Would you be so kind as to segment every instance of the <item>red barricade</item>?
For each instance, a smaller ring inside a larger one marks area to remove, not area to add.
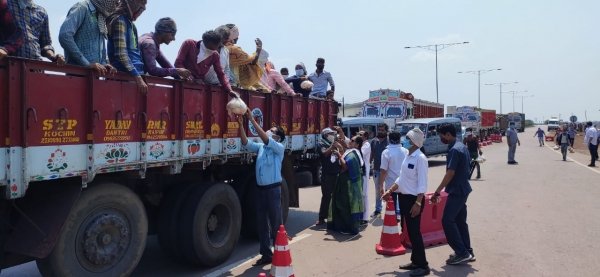
[[[435,205],[429,202],[433,194],[434,193],[427,193],[423,202],[425,206],[421,215],[421,231],[425,247],[447,243],[442,224],[442,217],[445,205],[446,205],[448,194],[442,191],[439,198],[440,202]],[[410,248],[411,244],[407,231],[401,234],[402,243],[405,247]],[[404,222],[402,231],[407,230]]]

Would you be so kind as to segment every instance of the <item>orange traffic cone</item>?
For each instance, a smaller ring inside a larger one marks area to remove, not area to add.
[[[382,231],[380,242],[379,244],[376,244],[376,251],[378,254],[392,256],[405,254],[406,250],[402,244],[402,242],[399,230],[394,207],[394,201],[390,198],[387,203],[384,220],[384,225]]]
[[[290,249],[289,249],[287,232],[285,230],[284,225],[280,225],[279,231],[278,231],[275,243],[275,248],[270,274],[271,277],[294,277],[293,269],[291,263],[291,258]]]

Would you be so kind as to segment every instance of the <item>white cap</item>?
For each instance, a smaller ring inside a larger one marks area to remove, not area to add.
[[[423,146],[424,140],[424,134],[419,128],[415,128],[411,130],[410,130],[406,136],[418,147],[420,148]]]

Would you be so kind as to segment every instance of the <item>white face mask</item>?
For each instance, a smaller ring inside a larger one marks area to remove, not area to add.
[[[335,139],[335,135],[329,135],[325,138],[330,142],[333,143]]]
[[[266,131],[266,134],[268,138],[272,138],[273,136],[273,134],[271,130],[267,130],[269,131]]]
[[[303,76],[304,74],[304,70],[302,69],[298,69],[294,71],[296,72],[296,76]]]
[[[281,76],[285,79],[289,77],[289,75],[285,74],[287,75],[283,75]]]

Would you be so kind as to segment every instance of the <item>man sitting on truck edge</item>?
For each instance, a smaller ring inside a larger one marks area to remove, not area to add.
[[[31,0],[8,0],[7,5],[17,27],[23,35],[23,43],[20,47],[16,49],[16,56],[29,59],[40,60],[45,57],[61,66],[65,64],[65,58],[60,54],[56,54],[52,45],[49,26],[48,14],[44,8],[36,4]]]
[[[10,11],[8,5],[7,0],[0,0],[0,60],[10,55],[15,55],[17,51],[23,43],[23,34],[16,24],[14,17]]]
[[[175,39],[177,28],[175,21],[172,18],[166,17],[158,20],[158,21],[155,25],[155,32],[144,34],[139,38],[140,49],[143,59],[145,72],[152,76],[163,77],[171,76],[175,78],[189,79],[191,75],[190,71],[184,68],[176,68],[169,62],[160,49],[160,44],[168,44]],[[156,66],[157,61],[161,67]]]
[[[239,129],[242,143],[248,151],[257,153],[256,162],[256,179],[258,187],[257,212],[257,222],[260,244],[260,253],[262,256],[253,266],[258,266],[272,263],[273,253],[270,246],[275,245],[276,235],[280,225],[283,224],[281,204],[281,187],[282,179],[281,172],[284,155],[285,147],[282,143],[285,139],[285,132],[281,127],[277,126],[272,127],[269,131],[265,132],[252,115],[248,109],[245,115],[256,130],[262,142],[263,143],[259,143],[248,140],[245,131],[243,123],[243,116],[238,116]]]
[[[108,46],[107,48],[110,63],[120,71],[127,72],[134,77],[139,90],[143,94],[147,94],[148,86],[141,76],[144,71],[144,66],[138,46],[138,36],[136,27],[133,22],[146,10],[146,0],[121,0],[116,10],[107,20],[109,32]]]
[[[180,49],[175,62],[175,67],[180,68],[186,68],[191,72],[194,79],[203,82],[205,76],[211,67],[213,67],[224,90],[234,97],[238,97],[237,93],[233,91],[226,75],[220,61],[220,56],[217,50],[221,42],[222,38],[219,34],[212,30],[204,33],[201,41],[196,41],[192,39],[188,39],[184,41]]]
[[[60,28],[59,37],[59,41],[64,50],[67,63],[91,68],[101,75],[105,75],[108,73],[116,73],[116,69],[107,63],[106,42],[108,31],[106,24],[106,17],[113,13],[118,4],[118,0],[83,0],[72,6]]]
[[[335,91],[335,84],[333,80],[332,76],[330,72],[324,71],[325,62],[325,58],[318,58],[316,62],[316,71],[308,76],[308,79],[314,84],[311,91],[310,96],[321,98],[326,98],[327,87],[329,83],[331,91]]]

